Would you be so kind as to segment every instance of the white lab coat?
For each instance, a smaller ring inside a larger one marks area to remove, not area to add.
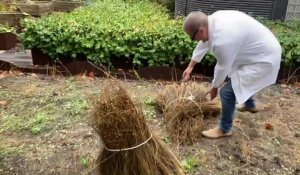
[[[200,41],[194,50],[192,58],[195,62],[200,62],[209,49],[217,60],[214,72],[214,78],[212,84],[213,87],[220,87],[227,76],[231,78],[232,86],[238,103],[242,105],[246,100],[265,87],[275,83],[280,66],[281,56],[281,46],[276,38],[269,29],[251,17],[244,13],[237,11],[226,10],[222,11],[218,11],[209,16],[208,15],[209,41],[202,43]]]

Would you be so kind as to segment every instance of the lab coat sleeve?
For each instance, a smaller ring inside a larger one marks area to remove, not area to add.
[[[199,42],[193,52],[192,59],[193,60],[198,63],[202,60],[206,53],[208,52],[209,48],[208,42],[203,43]]]
[[[212,86],[215,88],[216,88],[220,87],[228,75],[231,71],[232,70],[232,66],[236,57],[239,47],[239,43],[237,42],[226,42],[228,43],[217,45],[219,46],[215,46],[214,50],[214,54],[217,60],[217,62],[214,71],[214,78],[212,82]]]

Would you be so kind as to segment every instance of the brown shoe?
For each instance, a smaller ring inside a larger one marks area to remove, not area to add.
[[[232,132],[231,131],[224,133],[219,127],[215,127],[217,128],[210,129],[202,132],[202,135],[208,138],[218,138],[230,136],[232,135]]]
[[[243,105],[238,105],[237,104],[236,109],[241,112],[247,112],[245,111],[252,113],[257,113],[259,111],[256,107],[250,108],[246,107],[243,103]]]

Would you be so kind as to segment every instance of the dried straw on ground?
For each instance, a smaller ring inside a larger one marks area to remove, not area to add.
[[[164,114],[165,119],[167,123],[167,127],[169,130],[174,141],[180,144],[189,143],[193,143],[200,135],[204,125],[204,119],[206,118],[215,117],[219,115],[221,111],[221,106],[219,100],[214,100],[212,101],[207,98],[206,95],[210,88],[202,84],[194,82],[187,83],[183,83],[179,84],[167,85],[164,90],[158,92],[156,100],[158,104],[161,108]]]
[[[171,175],[182,175],[183,171],[178,160],[158,138],[149,131],[143,114],[137,109],[124,89],[119,83],[109,83],[104,89],[103,93],[94,102],[91,113],[91,118],[92,126],[100,136],[106,148],[103,149],[98,158],[96,172],[102,175]],[[131,150],[122,150],[122,149],[134,147],[148,140],[148,142]],[[119,149],[123,151],[108,151],[108,149]]]

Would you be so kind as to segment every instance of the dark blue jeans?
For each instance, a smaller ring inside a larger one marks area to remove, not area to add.
[[[236,102],[236,98],[234,92],[232,88],[231,80],[229,80],[229,81],[225,86],[221,88],[220,93],[220,97],[222,105],[222,114],[221,118],[220,127],[225,133],[230,131],[231,130],[234,116]],[[245,106],[249,108],[251,108],[255,107],[255,102],[252,96],[245,102]]]

